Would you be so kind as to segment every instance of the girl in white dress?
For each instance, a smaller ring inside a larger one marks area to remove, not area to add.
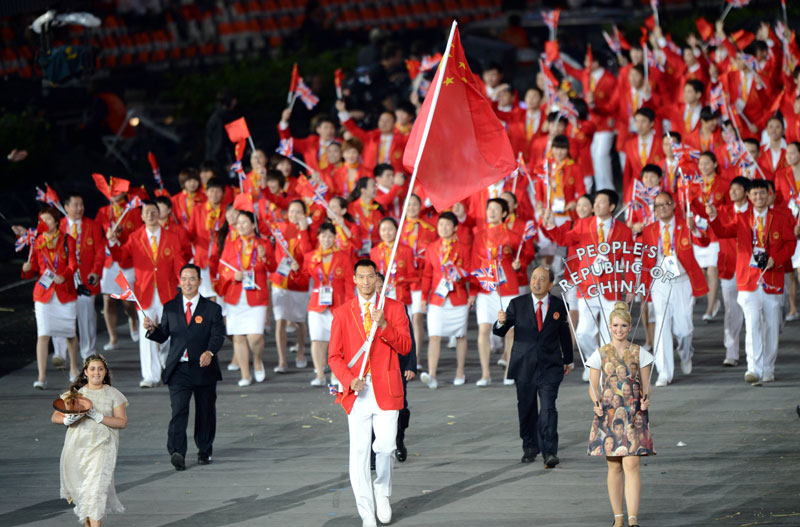
[[[94,354],[86,358],[82,370],[68,392],[61,395],[63,399],[80,396],[91,399],[93,407],[86,415],[60,413],[55,410],[50,421],[68,426],[60,463],[60,496],[75,504],[74,510],[81,523],[88,527],[98,527],[108,511],[123,512],[124,508],[117,498],[114,483],[114,474],[119,444],[119,429],[124,429],[127,423],[126,410],[128,402],[123,394],[111,386],[111,376],[104,356]]]

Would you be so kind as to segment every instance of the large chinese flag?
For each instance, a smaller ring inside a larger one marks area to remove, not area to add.
[[[434,101],[434,88],[442,75],[440,92],[434,108],[432,121],[417,172],[417,179],[436,209],[440,211],[509,175],[516,169],[516,160],[507,134],[501,122],[492,110],[491,104],[480,89],[467,63],[457,28],[455,27],[449,56],[442,60],[409,137],[403,159],[404,167],[412,173],[421,144],[424,127]]]

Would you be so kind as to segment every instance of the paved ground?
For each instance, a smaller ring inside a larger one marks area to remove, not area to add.
[[[138,353],[128,340],[122,350],[108,354],[117,387],[130,398],[129,427],[121,433],[121,450],[116,472],[117,491],[128,512],[107,518],[107,526],[331,526],[360,525],[346,474],[346,421],[344,412],[333,404],[326,390],[309,388],[310,370],[279,376],[270,373],[265,383],[241,390],[230,373],[218,389],[218,430],[213,465],[197,467],[191,443],[188,470],[179,474],[171,468],[165,448],[169,401],[166,389],[139,390]],[[713,526],[800,525],[800,422],[794,408],[800,400],[800,325],[789,325],[782,336],[775,382],[759,389],[743,383],[744,367],[722,369],[721,322],[698,327],[694,373],[656,391],[651,408],[652,429],[658,454],[643,466],[643,495],[640,520],[643,526]],[[458,388],[443,382],[435,392],[416,381],[411,385],[412,423],[408,434],[409,460],[396,466],[393,498],[394,524],[401,526],[449,526],[608,525],[612,515],[605,490],[605,461],[584,454],[591,414],[586,385],[574,374],[563,383],[559,399],[561,466],[545,472],[540,462],[524,466],[518,463],[521,452],[517,431],[514,389],[497,382],[484,390],[471,384]],[[77,524],[67,503],[59,499],[59,458],[65,430],[49,423],[50,403],[66,384],[66,373],[50,371],[50,388],[43,393],[31,389],[36,367],[31,364],[4,377],[0,383],[0,440],[5,447],[0,454],[0,526],[57,526]],[[468,380],[477,380],[479,369],[474,344],[469,354]],[[448,379],[454,369],[453,351],[445,353],[440,380]],[[271,371],[276,356],[271,345],[267,367]],[[698,321],[702,303],[695,310]]]

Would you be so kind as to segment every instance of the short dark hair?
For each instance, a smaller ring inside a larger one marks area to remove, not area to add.
[[[354,275],[355,275],[359,267],[371,267],[377,274],[377,266],[375,262],[368,258],[362,258],[357,261],[354,266]]]
[[[76,191],[70,191],[64,194],[64,204],[68,204],[72,199],[73,198],[79,198],[83,201],[83,198],[81,194]]]
[[[737,185],[741,186],[745,192],[749,191],[751,180],[743,176],[737,176],[730,181],[730,186]]]
[[[454,227],[457,227],[459,223],[458,219],[455,214],[451,211],[445,211],[440,214],[438,218],[437,222],[443,219],[450,221]]]
[[[625,424],[623,420],[621,419],[615,419],[612,424],[612,427],[616,427],[617,425],[621,425],[624,427]]]
[[[685,82],[685,85],[693,86],[691,87],[698,93],[703,94],[704,92],[704,85],[702,81],[695,79],[690,79]]]
[[[336,229],[334,225],[329,221],[325,221],[327,222],[321,224],[318,228],[317,234],[318,236],[323,232],[329,232],[335,235],[336,233]]]
[[[755,189],[763,189],[769,192],[770,188],[766,180],[760,179],[755,179],[750,181],[750,185],[748,191]]]
[[[486,207],[488,210],[488,206],[492,203],[498,204],[501,208],[505,216],[506,216],[510,213],[510,209],[507,202],[500,198],[491,198],[487,200]]]
[[[719,110],[714,110],[709,106],[705,106],[701,108],[700,117],[701,121],[711,121],[719,118],[720,114]]]
[[[158,196],[153,199],[153,201],[158,205],[163,204],[171,210],[173,208],[173,204],[170,198],[165,196]]]
[[[392,217],[388,216],[386,216],[379,221],[379,228],[384,222],[388,222],[392,224],[395,228],[396,229],[398,229],[398,224],[396,220]]]
[[[267,171],[266,180],[268,181],[273,180],[278,182],[281,187],[283,187],[285,183],[285,178],[284,174],[280,171],[276,169],[271,169]]]
[[[609,189],[601,189],[596,193],[596,197],[600,195],[606,195],[610,203],[613,204],[615,210],[619,202],[619,196],[615,190]]]
[[[382,175],[386,171],[393,171],[394,170],[391,164],[385,163],[381,163],[375,166],[373,170],[373,174],[376,178]]]
[[[676,143],[680,144],[682,141],[682,137],[680,133],[676,131],[670,131],[669,133],[668,131],[668,136],[676,142]]]
[[[551,267],[550,267],[541,264],[537,266],[533,269],[532,273],[536,271],[537,269],[542,268],[548,271],[548,275],[549,283],[553,283],[555,279],[555,275],[554,272]]]
[[[198,279],[201,279],[201,271],[200,267],[192,263],[186,263],[181,269],[180,268],[179,277],[185,269],[190,269],[194,270],[197,274]]]
[[[639,115],[644,117],[648,119],[649,121],[654,122],[655,120],[655,112],[651,108],[645,107],[641,107],[636,111],[634,115]]]
[[[746,146],[748,144],[756,146],[758,148],[760,148],[760,144],[758,140],[759,139],[751,138],[746,138],[742,140],[744,141],[743,142]]]
[[[226,185],[224,181],[219,177],[215,176],[208,180],[206,185],[206,189],[213,188],[218,188],[224,191]]]
[[[150,199],[146,200],[142,200],[141,203],[141,208],[143,209],[147,206],[156,206],[157,208],[157,203],[153,200],[148,200]]]
[[[416,116],[416,108],[410,101],[406,100],[402,100],[397,103],[395,107],[395,111],[402,111],[407,113],[413,117]]]
[[[663,176],[663,172],[661,168],[656,164],[648,163],[642,169],[641,173],[642,175],[646,172],[654,173],[661,179]]]
[[[213,177],[219,177],[220,173],[219,166],[213,161],[208,160],[203,162],[200,166],[199,172],[208,171],[212,172],[214,174]]]
[[[543,91],[537,86],[530,86],[526,91],[526,92],[532,90],[538,92],[540,98],[544,97]]]
[[[293,199],[287,206],[287,212],[289,207],[293,204],[297,203],[298,204],[302,207],[304,215],[306,212],[307,214],[307,209],[306,205],[303,200],[299,199]]]
[[[705,151],[700,154],[701,157],[706,156],[704,157],[708,157],[711,160],[716,164],[718,164],[718,161],[716,156],[713,151],[708,150],[710,151]]]
[[[565,135],[561,134],[556,136],[553,138],[551,148],[563,148],[568,150],[570,147],[569,138]]]

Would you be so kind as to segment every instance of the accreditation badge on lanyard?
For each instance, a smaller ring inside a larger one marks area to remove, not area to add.
[[[54,269],[57,269],[59,260],[60,252],[59,250],[56,254],[55,259],[51,270],[49,260],[46,254],[46,247],[43,253],[44,258],[48,266],[43,272],[38,281],[39,284],[45,289],[49,289],[52,285],[56,276]]]
[[[670,273],[674,277],[680,276],[680,267],[676,255],[672,253],[672,255],[664,257],[662,261],[662,270],[666,273]]]
[[[318,299],[319,304],[324,306],[328,306],[332,305],[333,301],[333,289],[332,285],[333,275],[333,269],[331,269],[328,286],[323,284],[323,277],[322,270],[319,270],[319,276]]]
[[[255,275],[254,270],[242,270],[242,282],[244,290],[253,290],[258,289],[255,280]]]
[[[449,293],[454,289],[452,283],[443,277],[440,281],[435,290],[434,293],[442,298],[446,298]]]
[[[565,212],[566,203],[564,198],[559,198],[553,197],[551,207],[552,212],[557,214],[561,214]]]
[[[288,277],[291,271],[292,264],[292,260],[288,256],[283,258],[277,268],[276,272],[284,277]]]

